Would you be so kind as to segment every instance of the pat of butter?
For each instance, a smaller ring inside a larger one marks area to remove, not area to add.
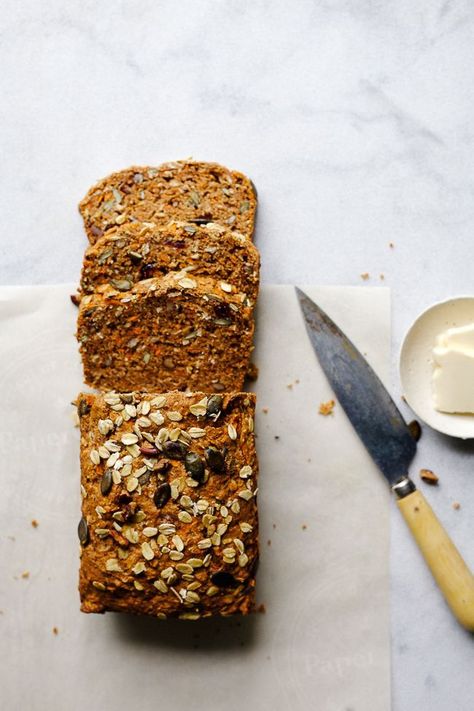
[[[450,413],[474,413],[474,323],[466,326],[448,329],[437,337],[436,344],[432,351],[434,363],[434,369],[432,382],[434,407],[439,411]]]

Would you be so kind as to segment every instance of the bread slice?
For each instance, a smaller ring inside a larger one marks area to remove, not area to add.
[[[167,163],[157,167],[134,167],[111,174],[92,187],[79,205],[89,240],[92,244],[107,231],[132,222],[153,222],[156,226],[165,225],[171,220],[194,221],[198,224],[217,222],[241,233],[251,239],[253,234],[257,200],[255,188],[250,180],[241,173],[227,169],[219,164],[187,160]]]
[[[77,337],[79,341],[86,384],[102,390],[115,389],[122,391],[138,390],[153,391],[185,390],[210,392],[215,391],[234,391],[242,389],[251,354],[254,325],[250,302],[244,294],[226,293],[217,281],[204,277],[190,277],[184,271],[139,282],[130,291],[122,292],[109,286],[104,293],[88,295],[81,300],[78,318]]]
[[[80,582],[81,611],[88,613],[101,613],[109,610],[194,620],[213,615],[247,614],[254,609],[255,576],[258,559],[258,527],[256,494],[258,469],[254,431],[255,395],[247,393],[215,394],[170,392],[162,395],[133,392],[124,394],[110,392],[104,395],[80,394],[77,400],[81,438],[81,466],[82,516],[78,530],[81,547]]]
[[[103,236],[87,249],[84,258],[81,281],[81,289],[84,294],[106,289],[107,285],[116,286],[123,290],[130,290],[136,282],[153,277],[160,277],[171,271],[187,270],[189,276],[208,276],[223,283],[221,287],[230,293],[242,292],[246,294],[252,304],[256,301],[259,283],[259,254],[255,246],[239,233],[214,223],[202,226],[172,221],[167,227],[156,227],[146,223],[131,223]]]

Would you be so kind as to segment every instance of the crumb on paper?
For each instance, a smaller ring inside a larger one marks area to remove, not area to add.
[[[422,430],[421,426],[417,420],[413,420],[407,425],[411,435],[412,435],[413,438],[417,443],[420,439],[422,434]]]
[[[74,306],[78,307],[80,303],[80,300],[77,294],[71,294],[70,297],[71,301],[74,305]]]
[[[39,526],[39,522],[35,519],[32,519],[31,522],[31,524],[33,528],[37,528]]]
[[[431,485],[437,485],[439,481],[439,478],[436,473],[429,469],[421,469],[419,474],[421,479],[425,482]]]
[[[52,629],[52,631],[54,635],[58,635],[59,632],[58,627],[54,626]]]
[[[379,276],[379,278],[381,281],[385,280],[385,276],[382,272]]]
[[[401,400],[406,403],[407,402],[406,398],[404,394],[401,395]]]
[[[257,612],[263,614],[265,614],[266,610],[266,608],[264,604],[262,602],[257,608]]]
[[[281,438],[277,435],[275,435],[274,438],[275,440],[279,440]]]
[[[335,400],[332,399],[328,401],[320,403],[318,413],[324,416],[327,416],[333,414],[333,412],[335,405]]]
[[[395,245],[393,242],[389,242],[389,248],[394,249]]]
[[[276,529],[276,523],[273,523],[272,525],[273,529]]]
[[[288,383],[286,387],[290,390],[292,390],[293,386],[293,383]]]
[[[303,529],[301,530],[307,530],[307,524],[302,524],[301,528]]]
[[[258,378],[259,370],[257,366],[252,362],[251,362],[248,367],[246,375],[247,378],[252,381],[256,381]]]
[[[267,546],[271,546],[271,539],[268,539],[267,542]]]
[[[365,281],[369,279],[370,278],[370,274],[367,272],[365,272],[360,274],[361,279]]]
[[[461,504],[457,501],[454,501],[452,504],[452,508],[456,510],[459,510],[461,508]]]
[[[21,575],[22,578],[24,579],[28,579],[30,575],[29,571],[24,571]]]
[[[262,413],[264,414],[268,414],[269,408],[267,407],[263,407],[262,409]]]

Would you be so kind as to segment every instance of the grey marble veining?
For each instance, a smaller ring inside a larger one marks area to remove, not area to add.
[[[370,273],[369,284],[388,284],[393,290],[394,348],[394,392],[400,392],[395,365],[404,330],[420,310],[438,298],[473,292],[474,226],[474,6],[470,0],[332,0],[320,1],[210,0],[94,2],[90,0],[4,0],[0,18],[0,135],[2,187],[1,192],[0,283],[9,284],[65,282],[77,278],[85,242],[76,204],[90,184],[114,169],[189,156],[215,160],[249,173],[260,190],[257,242],[262,254],[264,281],[277,283],[360,284],[362,273]],[[394,507],[392,526],[393,643],[393,711],[417,709],[469,711],[473,706],[473,637],[460,630],[447,611]],[[428,465],[440,474],[441,486],[426,493],[473,568],[474,444],[456,442],[425,430],[414,469]],[[461,510],[452,510],[453,500],[461,501]]]

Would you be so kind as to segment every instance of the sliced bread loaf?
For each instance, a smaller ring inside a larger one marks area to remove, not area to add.
[[[86,384],[99,389],[162,391],[172,390],[233,391],[242,389],[251,354],[254,325],[251,305],[245,295],[224,292],[217,281],[204,277],[189,277],[184,271],[139,282],[130,291],[122,292],[109,286],[104,292],[87,295],[81,300],[78,321],[77,337],[79,341]]]
[[[130,290],[136,282],[153,277],[160,277],[172,271],[186,270],[189,276],[207,276],[217,280],[222,291],[228,293],[245,293],[253,306],[257,298],[259,282],[259,254],[256,248],[247,238],[220,225],[213,223],[203,226],[179,222],[172,222],[165,227],[155,227],[148,223],[130,223],[104,235],[86,250],[81,279],[81,291],[86,294],[106,290],[109,285],[121,291]]]
[[[132,222],[153,222],[157,225],[166,225],[171,219],[194,221],[198,224],[217,222],[236,230],[251,239],[253,234],[257,200],[255,188],[250,180],[241,173],[227,169],[219,164],[187,160],[167,163],[157,167],[134,167],[111,174],[91,188],[79,205],[89,240],[92,244],[107,231]]]

